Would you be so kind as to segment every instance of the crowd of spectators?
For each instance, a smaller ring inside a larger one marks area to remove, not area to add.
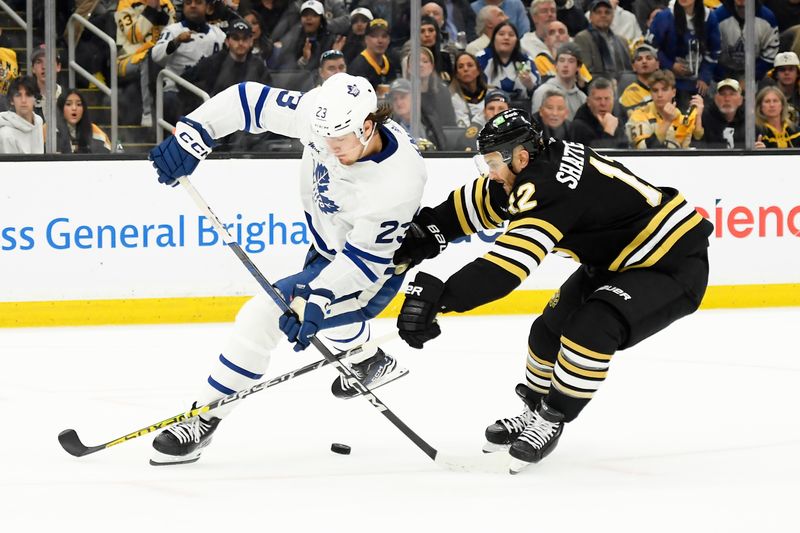
[[[527,110],[549,136],[604,148],[635,149],[740,148],[744,146],[745,0],[422,0],[420,26],[419,73],[409,72],[410,0],[71,0],[60,18],[65,23],[72,9],[86,17],[117,39],[121,123],[154,129],[156,74],[164,68],[212,96],[232,84],[252,80],[291,90],[308,91],[341,70],[368,78],[383,103],[392,106],[395,120],[410,131],[411,77],[420,79],[423,132],[420,147],[433,150],[474,150],[474,137],[499,104]],[[800,147],[800,0],[755,0],[756,38],[750,45],[756,56],[756,148]],[[41,124],[46,99],[44,49],[34,50],[30,75],[22,78],[13,52],[4,47],[0,36],[0,151],[42,152],[42,145],[30,138],[48,126]],[[109,152],[108,136],[91,120],[89,107],[80,90],[56,86],[58,152]],[[171,123],[201,103],[200,98],[168,78],[164,78],[164,119]],[[100,81],[108,78],[108,55],[88,32],[82,34],[78,57]],[[224,140],[229,150],[266,150],[275,136],[261,142],[244,133]]]

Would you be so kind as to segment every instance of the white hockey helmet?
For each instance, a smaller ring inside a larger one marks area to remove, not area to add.
[[[377,111],[377,98],[374,88],[365,78],[338,72],[326,80],[320,88],[315,107],[312,111],[312,127],[315,133],[324,137],[338,137],[353,132],[363,143],[364,129],[364,122],[369,114]]]

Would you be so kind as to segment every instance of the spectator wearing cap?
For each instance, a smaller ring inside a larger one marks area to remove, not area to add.
[[[569,120],[573,119],[577,111],[586,102],[586,95],[577,86],[578,73],[582,63],[578,47],[573,43],[565,43],[558,49],[555,66],[556,74],[537,88],[532,97],[531,115],[535,114],[539,110],[545,94],[548,89],[555,87],[562,91],[566,100]]]
[[[348,64],[360,53],[365,49],[365,36],[370,23],[374,18],[370,10],[364,7],[359,7],[350,12],[350,28],[347,33],[344,47],[342,49],[346,63]]]
[[[676,79],[677,100],[680,107],[685,107],[693,94],[705,96],[711,82],[719,51],[718,40],[709,39],[709,32],[706,22],[708,11],[703,2],[698,0],[683,0],[674,4],[671,9],[664,9],[658,12],[653,19],[648,34],[648,42],[657,49],[660,68],[672,71]]]
[[[727,149],[744,148],[745,128],[745,122],[742,91],[739,82],[734,79],[724,79],[717,83],[713,99],[704,110],[702,116],[702,121],[705,131],[702,141],[702,146],[708,148]]]
[[[568,119],[569,110],[567,106],[567,95],[560,89],[553,86],[542,86],[545,88],[540,108],[532,117],[541,127],[542,132],[544,139],[553,138],[559,140],[569,141],[573,140],[572,127],[571,123]]]
[[[631,45],[642,38],[642,31],[637,20],[636,15],[625,9],[619,5],[619,0],[609,0],[613,10],[613,19],[610,28],[613,33],[625,39],[629,45]],[[587,11],[586,16],[588,19],[590,16],[590,12]]]
[[[652,99],[649,86],[649,79],[653,72],[659,70],[658,53],[653,47],[643,42],[634,50],[632,65],[633,70],[636,75],[636,80],[623,89],[619,98],[619,103],[626,117],[629,117],[633,110],[641,106],[647,105]]]
[[[334,44],[334,36],[328,31],[323,4],[317,0],[307,0],[300,6],[300,24],[296,26],[284,37],[278,61],[278,70],[298,70],[315,71],[319,65],[319,58],[322,52],[332,48]]]
[[[396,122],[411,136],[411,111],[412,105],[411,94],[411,85],[410,81],[404,78],[398,78],[391,83],[389,93],[389,98],[392,108],[392,119]],[[431,116],[423,112],[421,118],[421,125],[423,130],[421,138],[417,140],[420,147],[426,149],[437,149],[444,146],[445,138],[441,125],[432,120]]]
[[[242,12],[242,16],[245,22],[249,24],[253,33],[253,45],[252,54],[257,57],[269,68],[275,67],[273,59],[275,47],[272,41],[267,35],[262,32],[263,24],[261,17],[257,11],[250,9]]]
[[[188,81],[198,86],[212,97],[232,85],[247,81],[267,83],[267,72],[266,67],[260,59],[252,54],[254,39],[252,29],[248,23],[240,18],[228,25],[224,48],[211,56],[201,59],[199,63],[185,72],[182,77]]]
[[[610,29],[614,16],[614,8],[610,0],[593,0],[590,6],[590,27],[576,34],[574,41],[578,46],[585,64],[593,76],[600,76],[609,79],[618,80],[623,73],[631,71],[631,64],[628,46],[625,39],[617,35]]]
[[[688,148],[693,141],[700,141],[704,135],[702,116],[704,109],[704,98],[697,94],[692,97],[690,110],[684,115],[674,103],[676,93],[674,73],[666,70],[658,70],[651,75],[649,82],[652,98],[650,103],[635,110],[631,115],[626,126],[627,134],[632,148],[640,149],[655,148],[677,149]]]
[[[530,98],[541,79],[532,60],[521,50],[516,29],[510,21],[506,21],[496,26],[490,45],[477,58],[489,86],[498,88],[507,93],[515,104],[528,110]]]
[[[348,73],[357,76],[361,76],[367,79],[378,92],[378,86],[390,84],[397,76],[396,61],[386,53],[390,43],[390,32],[388,22],[381,18],[376,18],[370,22],[365,38],[365,49],[348,64]]]
[[[561,21],[556,20],[550,22],[547,27],[547,34],[545,42],[547,46],[547,52],[542,52],[533,59],[538,72],[543,82],[555,76],[556,76],[556,68],[554,59],[560,46],[571,42],[567,28]],[[577,86],[583,90],[591,80],[593,76],[582,62],[579,68]]]
[[[729,78],[743,79],[745,68],[744,20],[745,0],[726,0],[708,15],[707,25],[710,48],[720,51],[714,75],[716,79]],[[756,52],[756,80],[762,79],[772,67],[779,47],[778,24],[772,12],[757,0],[753,0],[755,4],[755,46],[749,46]]]
[[[488,122],[495,116],[501,112],[510,108],[510,99],[506,93],[499,89],[493,89],[488,91],[484,104],[484,123]]]
[[[145,0],[141,2],[119,2],[114,17],[117,27],[116,42],[121,48],[117,58],[117,70],[122,86],[120,90],[120,101],[131,102],[142,100],[142,111],[140,116],[133,105],[121,106],[119,119],[122,124],[139,123],[143,126],[152,127],[153,121],[152,117],[154,100],[150,84],[150,71],[148,54],[157,41],[162,30],[167,26],[175,22],[175,9],[170,0]]]
[[[43,121],[41,117],[34,112],[35,98],[37,90],[35,78],[30,77],[18,77],[11,82],[8,92],[9,110],[0,113],[0,154],[44,154],[44,144]]]
[[[521,48],[530,58],[535,58],[541,53],[546,53],[549,51],[546,44],[547,28],[550,22],[557,20],[556,16],[557,10],[555,0],[533,0],[530,5],[529,12],[534,26],[532,30],[521,36],[520,43]]]
[[[31,72],[36,80],[37,86],[35,111],[43,120],[45,119],[44,112],[47,100],[46,83],[46,62],[44,45],[34,49],[31,55]],[[56,82],[55,95],[56,100],[61,95],[63,88]],[[56,74],[61,71],[61,63],[56,53]]]
[[[480,128],[485,124],[483,116],[484,101],[486,97],[487,87],[485,80],[482,75],[476,58],[471,54],[465,51],[459,53],[456,57],[456,67],[454,77],[450,84],[451,100],[455,115],[456,125],[467,128],[474,125]]]
[[[788,107],[789,119],[794,125],[800,125],[800,60],[794,52],[782,52],[776,55],[774,63],[774,67],[762,81],[759,85],[759,89],[769,85],[774,85],[780,88],[786,98]]]
[[[466,51],[476,56],[486,48],[490,43],[495,26],[508,19],[507,15],[499,7],[492,5],[486,5],[478,13],[476,19],[476,30],[480,35],[475,39],[467,44]]]
[[[756,96],[755,108],[756,124],[756,148],[791,148],[800,147],[800,130],[789,121],[786,97],[780,89],[774,86],[767,86],[760,90]]]
[[[578,110],[572,123],[572,135],[574,141],[596,148],[628,148],[628,141],[625,134],[624,123],[613,114],[615,96],[613,81],[600,77],[595,77],[590,84],[586,103]]]
[[[332,49],[326,51],[321,54],[318,72],[318,81],[317,86],[321,85],[327,79],[335,74],[342,72],[347,72],[347,67],[344,54],[338,50]]]
[[[471,6],[476,15],[484,5],[495,5],[503,10],[519,34],[522,35],[530,31],[530,23],[525,6],[521,0],[476,0],[471,3]]]
[[[195,65],[204,57],[208,57],[219,51],[224,44],[225,35],[218,26],[208,24],[206,20],[207,0],[184,1],[182,9],[183,17],[180,22],[166,26],[160,35],[158,40],[151,50],[151,56],[154,62],[177,75],[182,75],[185,70]],[[164,119],[173,125],[189,106],[184,107],[184,100],[193,100],[188,94],[180,96],[178,87],[170,78],[164,78]]]

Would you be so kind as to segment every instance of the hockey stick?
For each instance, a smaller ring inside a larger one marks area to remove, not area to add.
[[[246,389],[238,391],[207,404],[163,420],[108,442],[94,446],[87,446],[82,443],[75,429],[67,429],[58,434],[59,444],[70,454],[77,457],[82,457],[109,448],[113,446],[153,432],[208,412],[235,401],[241,400],[257,392],[274,386],[332,363],[327,359],[322,359],[269,380],[258,383]],[[395,331],[374,339],[344,352],[336,357],[340,360],[367,351],[375,349],[399,336]]]
[[[335,365],[337,369],[361,395],[362,395],[425,454],[436,463],[448,469],[463,470],[471,470],[480,469],[485,466],[491,471],[495,471],[494,461],[467,462],[454,457],[444,457],[432,446],[423,439],[394,414],[381,400],[354,375],[350,368],[340,362],[336,357],[315,335],[310,340],[313,345],[323,356],[327,361]],[[279,293],[266,278],[214,213],[186,176],[177,179],[190,196],[200,210],[207,218],[223,240],[270,297],[283,312],[295,313]],[[507,472],[507,462],[503,470]]]

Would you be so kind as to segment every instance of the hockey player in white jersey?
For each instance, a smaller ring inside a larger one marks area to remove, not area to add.
[[[178,122],[174,135],[149,153],[161,182],[173,185],[180,176],[191,174],[214,147],[214,140],[241,129],[255,134],[268,131],[299,139],[304,146],[300,175],[300,196],[313,243],[301,272],[274,283],[301,319],[283,314],[264,292],[249,300],[238,313],[232,333],[199,395],[192,399],[200,405],[260,382],[268,366],[271,351],[285,334],[298,351],[306,348],[320,329],[334,347],[343,351],[366,342],[370,336],[369,319],[377,315],[399,290],[403,276],[395,274],[391,259],[420,204],[426,177],[424,163],[412,139],[391,119],[389,107],[378,108],[375,91],[366,79],[339,72],[321,86],[305,94],[248,82],[229,87]],[[218,424],[235,403],[164,430],[153,442],[155,453],[151,465],[196,462]],[[405,373],[391,356],[380,350],[349,360],[353,371],[365,385],[375,388]],[[343,378],[337,378],[331,387],[335,396],[346,398],[358,394]]]

